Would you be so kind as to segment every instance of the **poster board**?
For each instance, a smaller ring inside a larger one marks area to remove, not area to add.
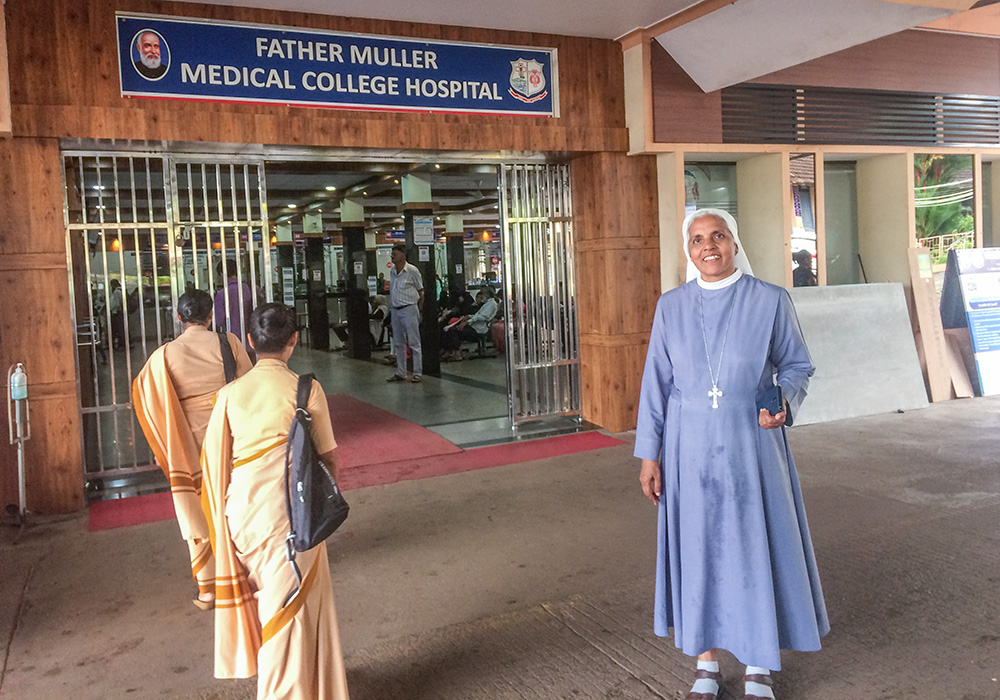
[[[920,331],[919,340],[926,365],[927,380],[931,401],[935,402],[948,400],[952,398],[947,346],[937,303],[936,292],[929,248],[909,248],[910,277],[915,310]]]
[[[413,219],[413,241],[415,246],[425,246],[434,244],[434,220],[432,216],[415,216]]]
[[[967,327],[970,333],[974,357],[982,395],[986,396],[1000,394],[1000,248],[981,248],[977,249],[954,250],[949,252],[941,300],[941,314],[944,327],[951,328]]]

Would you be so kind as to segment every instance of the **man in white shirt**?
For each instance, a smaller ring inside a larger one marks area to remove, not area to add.
[[[386,381],[393,382],[406,381],[406,348],[408,344],[412,353],[413,371],[411,381],[415,383],[422,381],[422,357],[419,314],[424,302],[424,291],[421,273],[417,267],[407,262],[404,245],[395,245],[391,255],[393,266],[390,271],[390,299],[392,332],[393,332],[392,344],[397,366],[395,374]]]

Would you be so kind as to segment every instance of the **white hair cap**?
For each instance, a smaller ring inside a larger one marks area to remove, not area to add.
[[[743,246],[739,238],[736,220],[729,212],[720,209],[710,208],[696,209],[686,217],[682,226],[683,247],[687,262],[686,280],[690,281],[699,277],[700,273],[691,259],[689,249],[689,230],[691,225],[695,220],[707,216],[714,216],[722,219],[731,233],[738,248],[734,262],[736,268],[741,270],[745,274],[753,275],[751,267]]]

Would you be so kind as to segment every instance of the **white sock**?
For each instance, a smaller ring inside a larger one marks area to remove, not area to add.
[[[774,700],[774,696],[771,687],[760,683],[752,682],[746,682],[745,687],[745,694]],[[751,666],[746,666],[746,675],[761,675],[770,676],[770,670],[766,668]]]
[[[692,687],[691,692],[717,695],[719,690],[719,686],[716,680],[704,678],[697,679]],[[699,660],[697,663],[697,669],[718,673],[719,671],[719,666],[717,661],[703,661]]]

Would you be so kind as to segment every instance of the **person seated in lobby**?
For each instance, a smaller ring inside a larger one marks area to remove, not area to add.
[[[478,292],[476,300],[479,305],[478,310],[473,313],[462,316],[445,326],[442,335],[441,344],[444,349],[444,361],[460,361],[464,359],[461,348],[461,342],[466,341],[479,342],[480,338],[488,335],[490,325],[497,312],[498,306],[490,288],[484,288]]]
[[[471,294],[467,292],[461,292],[456,298],[453,303],[442,305],[438,320],[438,327],[443,332],[444,328],[451,323],[453,319],[458,318],[474,313],[477,307]]]
[[[389,308],[387,298],[381,294],[377,294],[370,299],[370,306],[369,321],[373,347],[382,347],[384,341],[387,334],[387,325]]]

